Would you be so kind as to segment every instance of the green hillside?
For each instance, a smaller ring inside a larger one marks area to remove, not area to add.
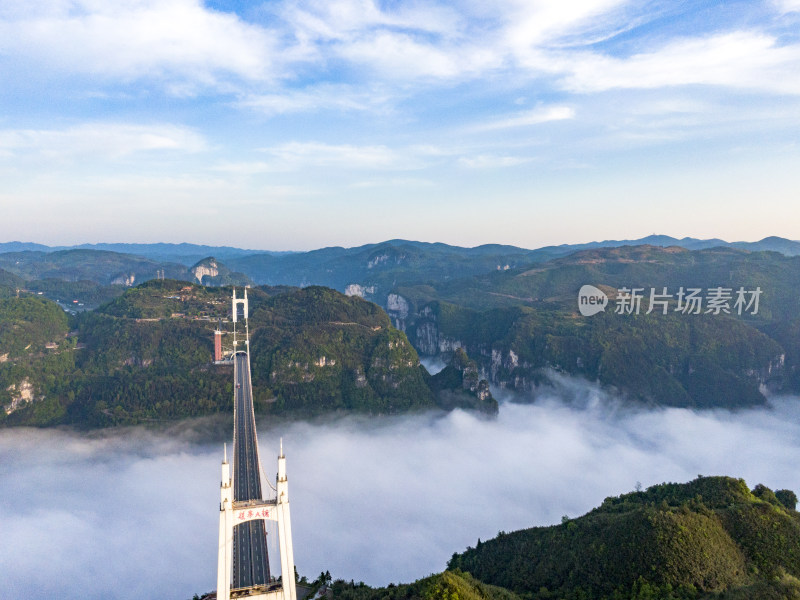
[[[647,403],[697,407],[754,405],[765,402],[761,389],[800,391],[800,297],[800,257],[788,257],[772,252],[750,252],[727,248],[691,251],[680,248],[639,246],[588,250],[527,268],[434,284],[398,287],[389,313],[421,354],[446,357],[455,348],[464,347],[490,382],[527,392],[547,378],[547,369],[580,376],[615,388],[631,399]],[[717,287],[762,291],[758,311],[737,311],[731,301],[727,312],[687,314],[676,311],[678,289],[698,288],[704,292]],[[578,313],[577,292],[585,283],[597,286],[610,296],[606,311],[586,318]],[[627,287],[645,290],[638,314],[616,313],[618,290]],[[673,295],[664,314],[660,305],[649,315],[651,288],[661,293],[665,287]]]
[[[273,296],[255,304],[251,319],[254,386],[266,394],[274,393],[276,410],[289,410],[309,414],[332,410],[358,410],[371,412],[390,413],[434,406],[434,397],[425,380],[426,373],[405,335],[393,328],[386,314],[376,305],[357,298],[347,297],[331,289],[313,286],[285,294]]]
[[[46,425],[72,423],[83,426],[107,426],[208,414],[232,410],[232,366],[212,364],[214,329],[229,318],[231,288],[211,288],[174,280],[152,280],[127,291],[95,311],[85,311],[69,318],[54,302],[30,295],[0,300],[1,344],[8,357],[0,366],[3,406],[0,422],[9,425]],[[439,406],[439,394],[449,391],[448,384],[434,385],[404,334],[393,328],[387,315],[376,305],[356,297],[347,297],[331,289],[311,286],[307,288],[253,288],[249,290],[251,349],[256,410],[305,417],[335,410],[390,414]],[[470,396],[477,397],[479,380],[468,385],[458,384],[462,405],[468,405]],[[223,346],[232,348],[232,323],[225,322]],[[46,350],[43,345],[54,338],[57,343]]]
[[[339,600],[520,600],[519,596],[505,589],[480,582],[468,573],[452,570],[421,579],[411,584],[392,585],[385,588],[371,588],[362,584],[348,583],[342,580],[335,581],[329,587],[334,599]]]
[[[300,285],[324,285],[343,291],[350,284],[356,284],[365,289],[368,297],[382,304],[390,290],[396,285],[446,281],[450,279],[467,277],[495,270],[506,265],[521,266],[551,255],[511,246],[488,245],[471,248],[461,248],[439,243],[426,243],[403,240],[390,240],[385,242],[352,248],[331,247],[307,252],[281,255],[257,254],[229,259],[230,266],[246,274],[258,283]]]
[[[108,285],[103,285],[90,280],[69,281],[47,278],[49,279],[39,279],[25,282],[21,287],[26,290],[59,302],[73,310],[90,310],[105,304],[118,297],[125,291],[126,287],[120,284]]]
[[[15,295],[17,289],[24,285],[24,280],[16,275],[3,269],[0,269],[0,297],[4,296]]]
[[[776,493],[761,485],[750,491],[743,480],[721,477],[701,477],[687,484],[662,484],[643,491],[606,499],[602,506],[577,519],[564,519],[561,524],[502,534],[452,557],[447,567],[468,572],[480,581],[502,587],[529,599],[562,598],[568,599],[711,598],[724,593],[724,598],[796,597],[800,572],[800,515],[795,510],[796,496],[787,490]]]
[[[6,409],[0,411],[0,424],[6,419],[8,414],[17,410],[29,414],[31,419],[47,425],[64,414],[57,408],[58,415],[53,415],[50,404],[44,400],[52,391],[59,388],[69,377],[74,368],[74,355],[75,339],[68,337],[68,317],[59,306],[45,298],[24,296],[18,298],[14,296],[0,297],[0,405]]]
[[[139,256],[96,250],[71,249],[53,252],[31,251],[0,253],[0,267],[26,280],[43,279],[59,279],[67,281],[89,280],[106,285],[114,283],[129,285],[156,277],[157,270],[163,269],[167,277],[187,279],[188,275],[184,266],[173,263],[163,263]]]
[[[627,246],[616,248],[602,248],[577,252],[568,256],[505,271],[495,271],[472,277],[427,283],[421,287],[398,287],[396,292],[419,304],[435,299],[448,301],[471,309],[480,310],[505,306],[553,306],[575,310],[578,291],[583,284],[604,285],[610,288],[635,287],[660,289],[666,287],[674,293],[680,287],[697,287],[705,289],[718,286],[753,289],[760,286],[764,292],[756,320],[796,318],[800,301],[795,292],[800,281],[800,256],[789,257],[773,252],[752,252],[730,248],[717,248],[692,251],[677,247],[665,248],[650,246]]]
[[[58,344],[63,341],[68,330],[68,316],[54,303],[42,298],[24,296],[20,298],[0,298],[0,354],[12,359],[31,354],[44,352],[48,343]]]
[[[645,490],[606,499],[601,506],[576,519],[564,518],[559,525],[498,534],[495,538],[453,555],[445,572],[427,577],[410,584],[393,584],[379,589],[338,579],[327,586],[335,600],[788,600],[800,599],[800,515],[796,511],[797,496],[787,489],[774,492],[760,484],[751,491],[743,480],[726,477],[699,477],[690,483],[657,485]],[[313,585],[317,587],[326,581],[323,574]]]

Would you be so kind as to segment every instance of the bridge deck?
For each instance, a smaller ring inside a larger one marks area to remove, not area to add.
[[[249,358],[246,353],[240,352],[235,355],[234,363],[235,395],[235,423],[236,433],[234,445],[233,482],[234,502],[245,502],[253,500],[262,500],[261,478],[252,397]],[[234,527],[233,546],[233,573],[232,588],[246,588],[269,585],[270,578],[265,525],[263,520],[253,520]]]

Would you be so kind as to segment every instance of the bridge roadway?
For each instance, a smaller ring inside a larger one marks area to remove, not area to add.
[[[234,441],[233,488],[235,502],[262,499],[260,471],[252,397],[249,358],[246,352],[237,352],[235,356],[235,366],[234,370],[235,388],[234,392],[236,437]],[[242,588],[269,584],[270,577],[265,525],[263,520],[257,519],[233,527],[233,573],[232,588]]]

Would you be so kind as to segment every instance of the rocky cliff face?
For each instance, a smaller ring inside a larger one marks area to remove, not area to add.
[[[419,353],[426,356],[449,355],[459,349],[466,349],[466,344],[460,340],[442,333],[439,326],[438,317],[435,311],[429,304],[414,312],[411,303],[401,295],[393,293],[387,296],[386,310],[396,328],[406,333],[414,346]]]
[[[775,342],[744,323],[708,321],[687,328],[684,322],[674,321],[663,323],[664,329],[629,321],[615,321],[597,328],[577,327],[567,312],[540,314],[535,312],[499,313],[478,313],[435,302],[419,307],[399,294],[390,294],[386,310],[397,326],[404,331],[421,356],[439,357],[447,362],[462,348],[478,365],[477,380],[484,379],[495,386],[519,392],[535,392],[538,386],[549,381],[553,371],[579,376],[613,386],[626,395],[643,401],[676,406],[745,406],[762,404],[766,393],[780,390],[786,379],[785,355]],[[495,315],[504,322],[499,328],[494,321]],[[461,331],[467,338],[455,335],[450,331]],[[742,353],[741,344],[746,344],[750,350]],[[475,333],[484,330],[491,333],[484,336]]]
[[[482,375],[475,360],[469,358],[463,349],[459,349],[453,353],[447,366],[431,378],[431,387],[437,391],[440,406],[447,409],[460,408],[476,409],[489,414],[498,414],[498,403],[492,396],[488,382]]]
[[[406,323],[410,310],[410,306],[407,300],[399,294],[392,293],[387,296],[386,305],[386,310],[392,320],[395,327],[401,331],[405,331]]]
[[[197,280],[197,282],[201,284],[204,276],[217,277],[219,274],[218,266],[215,260],[211,259],[195,266],[190,270],[192,274]]]
[[[390,248],[373,253],[367,260],[366,267],[369,270],[390,265],[402,265],[408,258],[405,252],[397,250],[396,248]]]
[[[13,384],[6,389],[11,394],[11,403],[5,406],[5,411],[8,416],[23,406],[34,401],[34,390],[33,385],[27,377],[16,384]]]
[[[207,257],[194,265],[188,269],[187,274],[200,284],[205,286],[248,285],[252,283],[248,277],[241,273],[233,272],[225,265],[213,257]]]
[[[124,273],[112,279],[111,284],[114,285],[122,285],[126,287],[130,287],[133,286],[136,279],[136,273]]]
[[[376,286],[372,285],[362,285],[354,283],[346,285],[344,292],[345,296],[357,296],[362,298],[369,299],[376,293]]]

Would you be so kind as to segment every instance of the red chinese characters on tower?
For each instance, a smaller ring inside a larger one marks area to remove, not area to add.
[[[239,511],[236,516],[239,521],[243,521],[258,518],[270,518],[270,513],[268,509],[257,510]]]

